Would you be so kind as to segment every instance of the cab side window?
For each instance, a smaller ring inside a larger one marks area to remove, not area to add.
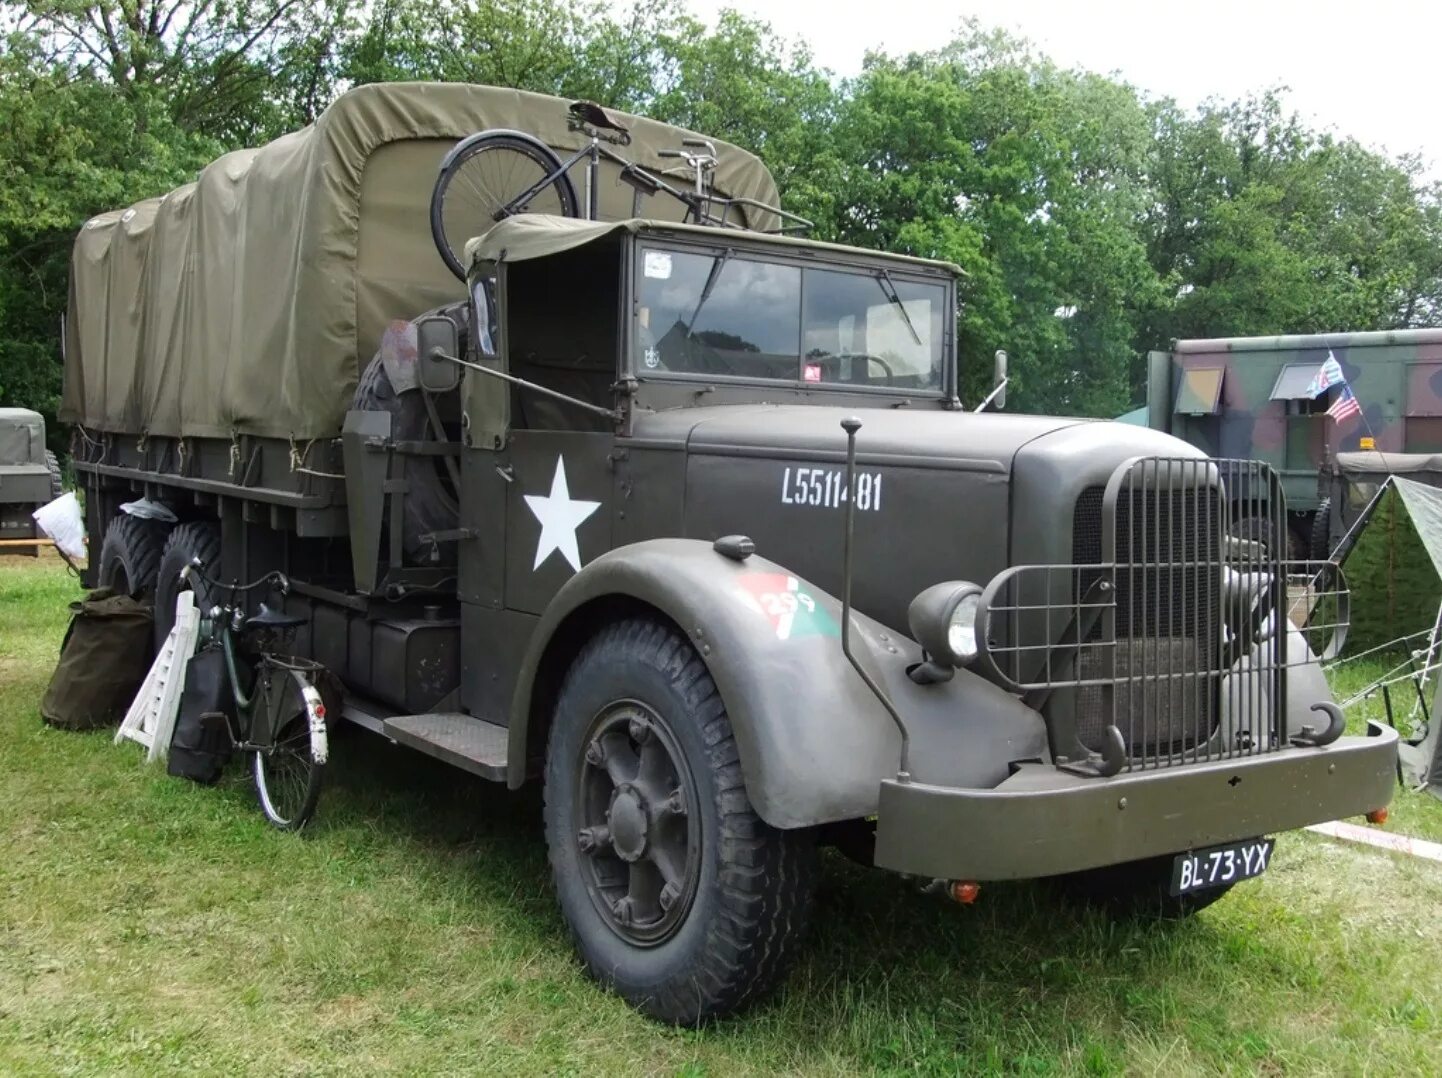
[[[614,388],[618,375],[620,279],[618,247],[598,242],[545,258],[506,265],[506,309],[503,333],[511,374],[597,406],[614,408]],[[543,396],[514,387],[512,399],[512,426],[520,429],[604,431],[611,428],[606,418]]]

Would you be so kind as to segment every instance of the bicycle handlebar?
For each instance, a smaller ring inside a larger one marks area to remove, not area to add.
[[[290,586],[289,577],[276,569],[245,585],[235,584],[226,585],[204,573],[204,563],[199,557],[195,557],[181,570],[180,577],[183,582],[193,575],[206,584],[216,588],[229,590],[232,594],[251,591],[269,583],[276,583],[283,594],[288,593]]]

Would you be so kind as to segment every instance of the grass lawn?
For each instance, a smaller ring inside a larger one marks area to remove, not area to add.
[[[113,747],[109,732],[78,735],[44,729],[36,709],[76,586],[54,563],[0,559],[0,1073],[375,1072],[702,1074],[883,1072],[1134,1073],[1250,1072],[1442,1074],[1442,867],[1303,834],[1285,837],[1269,872],[1184,925],[1119,925],[1062,907],[1037,885],[986,885],[977,906],[962,909],[918,894],[899,879],[828,857],[810,942],[781,992],[742,1016],[695,1033],[662,1028],[638,1016],[580,974],[550,896],[535,793],[512,794],[357,731],[340,738],[316,827],[302,839],[268,829],[239,766],[218,788],[200,788],[143,765],[138,746]],[[1442,804],[1402,793],[1389,827],[1442,838]]]

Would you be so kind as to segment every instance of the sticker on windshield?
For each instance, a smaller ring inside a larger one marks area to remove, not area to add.
[[[831,616],[801,584],[796,577],[785,574],[756,572],[744,574],[741,579],[743,601],[766,617],[778,640],[784,641],[807,636],[839,636],[839,626]]]
[[[665,280],[670,278],[672,274],[672,257],[669,252],[648,250],[644,254],[644,277]]]
[[[822,380],[822,369],[820,364],[814,363],[805,363],[803,370],[804,381],[811,383],[820,383]]]

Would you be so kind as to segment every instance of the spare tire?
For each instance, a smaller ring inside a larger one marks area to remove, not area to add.
[[[362,374],[355,393],[353,409],[388,412],[392,416],[391,437],[397,441],[430,441],[436,438],[420,388],[409,388],[397,393],[386,366],[415,361],[415,322],[396,322],[387,330],[380,348]],[[404,498],[403,541],[406,554],[413,560],[432,565],[432,543],[421,538],[435,532],[459,528],[458,492],[454,491],[442,457],[402,453],[401,466],[408,488]],[[436,309],[421,317],[441,313],[456,322],[464,340],[467,321],[465,303]],[[441,561],[454,560],[454,543],[438,545]]]

